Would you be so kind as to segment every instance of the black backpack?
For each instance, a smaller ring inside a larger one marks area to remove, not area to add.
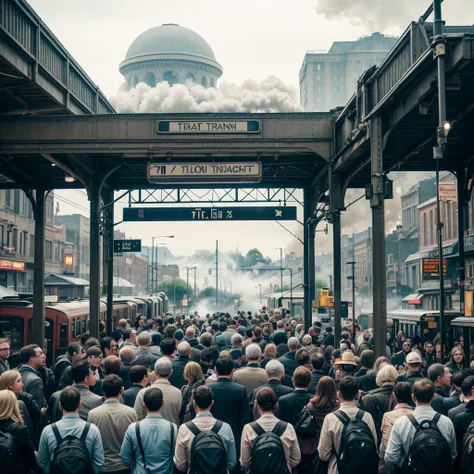
[[[249,425],[255,432],[258,435],[253,444],[250,470],[250,474],[289,474],[287,463],[282,442],[280,438],[287,428],[287,423],[279,421],[275,426],[271,432],[265,432],[256,421]]]
[[[463,446],[462,453],[459,453],[461,457],[460,464],[460,472],[467,474],[474,474],[474,421],[469,426],[469,427],[463,438]]]
[[[2,473],[13,473],[17,471],[17,445],[16,441],[12,435],[7,431],[0,430],[0,464]]]
[[[294,425],[295,431],[298,436],[302,438],[308,438],[315,439],[319,440],[320,435],[322,426],[314,417],[312,413],[305,405],[300,412],[296,420]]]
[[[340,410],[334,413],[344,426],[342,432],[339,453],[336,452],[338,474],[376,474],[378,471],[378,457],[375,440],[367,423],[363,421],[364,411],[360,409],[352,419],[344,412]]]
[[[437,413],[432,420],[423,420],[419,423],[412,414],[406,415],[416,430],[408,454],[405,461],[405,473],[415,474],[438,474],[450,472],[452,466],[451,459],[451,450],[447,441],[441,433],[437,425],[441,415]]]
[[[51,426],[57,442],[57,445],[54,452],[54,457],[50,465],[50,474],[93,474],[93,471],[89,454],[85,441],[90,428],[90,423],[86,423],[80,438],[70,435],[62,439],[55,422]]]
[[[195,435],[191,447],[191,460],[189,474],[227,474],[227,453],[226,448],[222,439],[218,434],[223,424],[223,421],[216,421],[212,429],[207,431],[202,431],[191,421],[186,423],[186,427]]]

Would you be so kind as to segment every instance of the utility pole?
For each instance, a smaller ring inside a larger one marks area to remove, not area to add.
[[[356,262],[355,261],[354,261],[347,262],[347,265],[351,265],[352,269],[352,273],[351,276],[348,276],[347,279],[352,280],[352,314],[353,334],[353,343],[355,344],[356,339],[355,320],[355,314],[356,310],[355,301],[355,266]]]
[[[194,266],[194,281],[193,298],[193,302],[195,301],[196,297],[196,272],[197,268],[198,267]]]
[[[274,248],[280,251],[280,283],[281,297],[283,297],[283,249],[281,248]]]
[[[216,265],[216,311],[218,311],[219,299],[218,293],[219,287],[219,265],[218,246],[218,240],[216,240]]]

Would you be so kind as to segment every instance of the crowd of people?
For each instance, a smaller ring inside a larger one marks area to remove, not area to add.
[[[387,356],[375,357],[372,331],[357,328],[354,336],[345,330],[337,342],[331,327],[324,328],[317,322],[307,329],[287,312],[263,308],[255,313],[192,315],[166,315],[148,320],[140,316],[134,324],[122,319],[110,335],[102,331],[99,340],[86,333],[48,368],[42,348],[31,343],[20,350],[20,365],[14,369],[9,366],[10,343],[0,338],[0,464],[2,473],[84,474],[88,473],[143,474],[200,473],[304,474],[409,473],[474,473],[474,361],[465,357],[462,345],[453,348],[446,362],[436,354],[436,338],[412,341],[400,333],[392,344],[387,343]]]

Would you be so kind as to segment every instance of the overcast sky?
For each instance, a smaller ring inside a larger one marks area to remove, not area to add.
[[[413,20],[424,12],[429,2],[424,0],[401,0],[397,3],[386,0],[363,0],[348,5],[347,0],[320,0],[317,14],[317,0],[241,0],[237,2],[181,0],[175,2],[159,0],[29,0],[31,4],[53,32],[96,84],[110,97],[116,93],[123,79],[117,68],[132,41],[145,30],[166,23],[175,23],[194,30],[206,39],[213,49],[217,60],[224,68],[223,79],[240,84],[246,77],[261,80],[273,74],[288,84],[298,87],[298,74],[306,49],[327,50],[333,41],[354,40],[363,35],[369,34],[384,24],[383,33],[397,35]],[[134,225],[119,226],[129,235],[143,240],[145,244],[150,244],[152,235],[174,234],[176,238],[168,245],[174,254],[189,254],[198,249],[212,249],[218,238],[222,249],[240,249],[245,252],[251,247],[260,247],[265,255],[278,258],[276,247],[288,248],[293,238],[275,223],[242,223],[196,224],[183,223]],[[468,23],[474,23],[474,0],[446,0],[444,13],[448,23],[468,19]],[[59,201],[61,213],[80,213],[87,215],[88,200],[82,192],[72,191],[60,193],[63,199]],[[300,233],[301,225],[291,222],[288,226],[293,232]],[[371,222],[359,220],[357,231],[367,227]],[[121,219],[120,205],[116,207],[116,221]],[[330,238],[321,233],[317,240]],[[363,200],[359,206],[368,206]],[[394,25],[387,25],[392,18]]]

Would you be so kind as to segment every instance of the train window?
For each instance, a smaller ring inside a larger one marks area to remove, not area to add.
[[[79,338],[81,335],[81,318],[77,317],[79,318],[76,318],[75,332],[76,334],[75,338]]]
[[[87,316],[86,323],[86,332],[90,331],[89,330],[89,316]]]
[[[22,318],[16,317],[9,317],[4,319],[0,319],[0,338],[5,338],[9,340],[10,346],[13,351],[21,349],[24,344],[23,338],[24,332],[24,323]]]
[[[81,335],[87,331],[86,326],[86,322],[87,320],[85,316],[82,319],[82,328]]]
[[[67,347],[68,343],[68,324],[67,322],[65,323],[61,323],[60,328],[60,347]]]

